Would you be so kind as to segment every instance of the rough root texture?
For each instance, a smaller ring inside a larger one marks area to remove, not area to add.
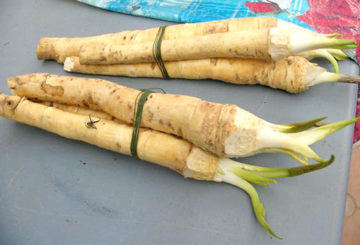
[[[8,118],[26,124],[40,128],[67,138],[83,141],[103,148],[125,154],[130,155],[130,146],[133,128],[126,124],[105,119],[101,113],[82,108],[75,108],[71,106],[48,103],[42,104],[33,102],[17,96],[7,96],[0,93],[0,116]],[[219,159],[211,153],[208,153],[194,146],[190,143],[177,137],[156,131],[142,128],[139,134],[137,149],[139,158],[172,169],[186,177],[204,180],[213,180],[215,175]],[[99,117],[94,127],[89,127],[89,117],[86,113],[96,114]],[[111,117],[107,114],[106,118]]]
[[[205,101],[194,97],[179,95],[154,93],[149,96],[147,101],[144,106],[142,118],[141,127],[151,128],[160,131],[180,136],[198,146],[219,156],[227,156],[227,147],[225,143],[228,137],[235,133],[240,139],[243,135],[249,146],[253,145],[257,138],[248,136],[253,135],[262,125],[262,120],[250,113],[240,109],[235,105],[214,103]],[[126,123],[133,123],[134,110],[137,97],[140,91],[115,84],[104,80],[84,78],[60,76],[40,73],[21,76],[9,79],[8,84],[14,94],[28,98],[62,103],[72,105],[78,105],[84,107],[103,111]],[[248,154],[254,149],[249,148],[244,152],[238,152],[239,155]]]

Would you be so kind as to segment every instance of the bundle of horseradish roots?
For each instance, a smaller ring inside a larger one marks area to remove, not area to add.
[[[37,50],[37,59],[52,59],[64,64],[65,71],[81,73],[119,76],[169,78],[202,79],[213,79],[236,84],[259,84],[287,91],[291,93],[299,93],[316,84],[327,82],[360,82],[359,77],[351,77],[338,74],[338,65],[336,60],[342,60],[348,57],[342,50],[357,48],[357,44],[352,39],[339,39],[340,34],[319,34],[287,22],[270,17],[254,17],[188,24],[181,24],[144,30],[126,31],[90,37],[78,38],[42,38],[39,42]],[[333,65],[335,73],[328,72],[315,64],[307,61],[319,57],[327,58]]]
[[[292,177],[324,168],[334,162],[335,156],[320,156],[309,146],[344,127],[360,120],[356,118],[330,123],[321,122],[326,118],[318,118],[308,121],[290,124],[273,124],[235,105],[215,103],[189,96],[169,94],[147,90],[137,90],[101,79],[61,76],[45,73],[35,73],[9,78],[8,83],[12,96],[0,94],[0,116],[46,130],[70,139],[78,140],[110,150],[135,157],[172,169],[187,178],[227,183],[242,189],[249,195],[257,221],[270,233],[278,238],[266,221],[264,208],[252,183],[264,187],[276,182],[276,178]],[[338,70],[336,60],[347,58],[342,49],[354,48],[356,44],[351,40],[332,38],[338,34],[321,35],[273,18],[260,17],[228,20],[193,24],[184,24],[139,31],[129,31],[84,38],[41,38],[36,52],[39,59],[54,59],[63,64],[67,71],[94,74],[129,76],[200,79],[209,78],[237,84],[261,84],[295,93],[303,91],[313,85],[324,82],[356,81],[360,79],[328,72],[306,60],[316,57],[325,57],[333,63],[336,71]],[[285,153],[303,165],[290,168],[278,168],[259,166],[230,159],[249,156],[259,153]]]
[[[209,102],[195,97],[151,92],[147,90],[143,91],[125,87],[105,80],[54,75],[46,73],[36,73],[9,78],[8,83],[12,96],[0,94],[0,116],[40,128],[67,138],[83,141],[106,149],[133,156],[171,169],[188,178],[228,183],[245,190],[250,197],[257,221],[273,235],[277,237],[265,220],[265,210],[252,183],[266,187],[271,183],[275,183],[274,179],[300,175],[326,167],[334,161],[334,155],[324,159],[311,149],[310,145],[346,126],[360,120],[356,118],[332,123],[319,123],[325,118],[321,118],[294,124],[274,124],[266,121],[235,105]],[[275,168],[258,166],[231,160],[232,157],[243,157],[265,152],[269,153],[274,152],[287,154],[304,165],[291,168]],[[311,158],[315,163],[310,164]]]

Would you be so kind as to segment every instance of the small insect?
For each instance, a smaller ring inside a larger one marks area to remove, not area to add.
[[[96,120],[92,120],[90,113],[89,116],[89,122],[86,122],[85,124],[87,128],[92,129],[97,129],[95,125],[96,122],[97,124],[100,120],[101,119]]]

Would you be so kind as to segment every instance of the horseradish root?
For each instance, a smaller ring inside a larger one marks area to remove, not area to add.
[[[249,58],[267,60],[279,60],[291,56],[299,54],[305,51],[328,48],[345,49],[356,48],[357,46],[353,39],[338,39],[321,36],[315,36],[311,33],[304,32],[297,29],[292,29],[276,27],[277,28],[261,29],[254,31],[241,31],[237,32],[213,34],[176,40],[163,40],[161,46],[161,56],[163,61],[192,60],[196,59],[217,58]],[[80,64],[108,64],[131,63],[154,62],[153,41],[141,43],[123,45],[105,41],[106,42],[94,42],[81,47],[79,53]]]
[[[159,131],[176,135],[183,138],[200,147],[221,157],[234,157],[247,156],[263,152],[283,152],[307,165],[309,158],[319,162],[326,162],[327,160],[320,157],[308,146],[349,124],[360,120],[360,118],[356,118],[326,125],[312,130],[305,130],[319,122],[315,120],[300,124],[286,125],[278,125],[270,123],[234,105],[209,102],[194,97],[179,95],[152,93],[144,106],[141,127],[151,128]],[[97,110],[101,110],[122,121],[130,124],[134,122],[134,110],[137,97],[140,91],[122,86],[105,80],[62,76],[40,73],[9,78],[8,84],[12,94],[38,100],[55,102],[86,107]]]
[[[345,40],[333,39],[334,35],[322,35],[272,17],[254,17],[189,24],[172,25],[167,27],[163,37],[163,46],[162,55],[164,60],[173,60],[193,59],[229,57],[240,57],[270,59],[276,60],[296,54],[310,56],[307,52],[314,49],[323,48],[350,49],[357,45],[351,40]],[[82,64],[110,64],[114,62],[129,63],[153,61],[152,46],[158,31],[158,27],[146,30],[125,31],[91,37],[77,38],[41,38],[37,48],[37,59],[53,59],[63,64],[65,57],[80,56]],[[318,57],[324,57],[334,62],[330,52],[325,56],[323,51]],[[215,43],[220,42],[221,46]]]
[[[197,147],[186,141],[167,134],[148,129],[141,129],[137,145],[139,158],[173,170],[186,177],[195,179],[229,183],[244,190],[249,196],[252,204],[256,219],[269,233],[278,238],[265,220],[265,210],[254,187],[250,183],[258,184],[265,187],[276,182],[273,178],[280,178],[296,176],[326,167],[333,161],[306,166],[291,168],[274,168],[249,165],[224,158],[220,158]],[[92,126],[89,126],[90,114],[98,113],[85,108],[76,108],[72,106],[56,104],[42,104],[33,102],[23,97],[5,95],[0,93],[0,116],[22,123],[37,127],[64,137],[89,143],[110,150],[124,154],[130,155],[130,145],[133,128],[125,124],[108,120],[109,116],[102,112]]]
[[[200,79],[213,79],[235,84],[259,84],[277,89],[281,89],[291,93],[299,93],[305,91],[311,86],[321,83],[330,82],[359,82],[360,78],[352,76],[341,75],[328,72],[324,69],[308,61],[304,58],[297,56],[292,56],[281,60],[269,62],[252,59],[225,59],[219,58],[211,59],[195,60],[164,62],[168,73],[171,78]],[[161,78],[162,74],[158,66],[154,63],[126,64],[100,65],[84,65],[80,64],[78,57],[67,57],[64,63],[64,70],[77,73],[137,77],[152,77]]]

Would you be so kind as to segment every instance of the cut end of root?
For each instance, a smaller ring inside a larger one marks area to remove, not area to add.
[[[49,38],[45,37],[40,39],[37,46],[37,50],[36,55],[37,55],[37,59],[41,60],[45,60],[56,59],[56,56],[52,40],[54,40],[53,38]]]
[[[73,70],[74,66],[74,59],[71,57],[67,57],[64,62],[64,64],[63,69],[68,72],[71,72]]]

